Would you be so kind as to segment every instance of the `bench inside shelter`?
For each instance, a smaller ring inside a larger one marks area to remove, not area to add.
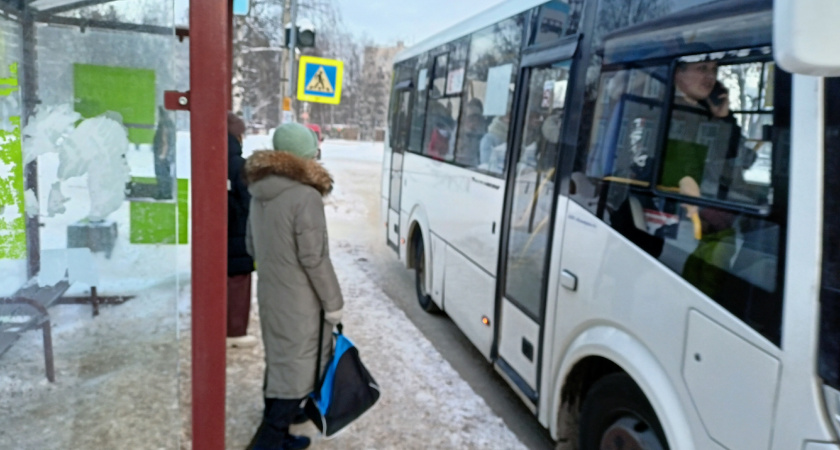
[[[100,297],[97,293],[98,275],[90,249],[86,248],[70,248],[57,250],[42,250],[40,272],[8,297],[0,297],[0,359],[25,332],[41,329],[43,336],[43,342],[46,376],[51,383],[55,380],[50,316],[48,308],[58,304],[91,304],[93,317],[99,315],[99,304],[116,304],[124,302],[130,297]],[[69,297],[64,295],[73,284],[80,283],[89,287],[90,294],[85,297]]]

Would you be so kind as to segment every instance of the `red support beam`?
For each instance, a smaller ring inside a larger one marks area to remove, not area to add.
[[[227,221],[218,219],[226,214],[227,164],[226,113],[231,81],[229,60],[217,56],[228,54],[231,43],[227,38],[232,21],[230,14],[230,0],[203,1],[190,1],[190,84],[189,107],[191,114],[191,189],[193,224],[192,233],[192,448],[204,450],[223,450],[225,446],[225,374]]]
[[[227,51],[228,67],[230,71],[228,74],[228,79],[229,81],[227,91],[228,94],[227,99],[227,110],[232,110],[232,88],[233,44],[232,46],[233,38],[233,0],[228,0],[228,12],[230,23],[228,30],[228,43],[229,43]]]

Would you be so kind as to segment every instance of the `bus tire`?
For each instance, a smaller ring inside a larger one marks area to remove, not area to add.
[[[422,236],[419,231],[414,241],[414,258],[415,278],[416,292],[419,304],[422,309],[429,313],[438,313],[440,310],[426,290],[426,284],[425,279],[427,271],[426,269],[424,243]]]
[[[652,407],[641,390],[626,373],[613,373],[602,378],[595,383],[586,395],[581,409],[580,422],[580,450],[612,450],[616,449],[635,450],[668,450],[668,446],[661,426]]]

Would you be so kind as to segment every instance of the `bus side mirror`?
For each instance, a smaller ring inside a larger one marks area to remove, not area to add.
[[[793,73],[820,76],[840,76],[840,53],[835,45],[840,39],[840,0],[774,0],[773,19],[773,49],[775,59],[783,70]]]

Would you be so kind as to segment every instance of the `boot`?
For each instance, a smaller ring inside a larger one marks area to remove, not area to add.
[[[308,448],[311,442],[309,437],[303,436],[298,436],[290,434],[287,434],[285,440],[284,438],[283,443],[282,450],[300,450]]]
[[[309,438],[296,436],[289,434],[289,427],[295,415],[299,411],[300,399],[283,399],[265,398],[265,409],[262,423],[252,441],[253,443],[252,450],[282,449],[286,450],[295,449],[299,450],[307,448],[310,443]]]
[[[303,408],[299,408],[291,423],[295,425],[303,424],[309,421],[309,419],[304,412]]]

